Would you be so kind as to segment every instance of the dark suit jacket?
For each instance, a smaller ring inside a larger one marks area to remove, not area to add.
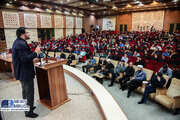
[[[26,41],[20,38],[17,38],[13,44],[12,49],[12,58],[14,71],[14,75],[17,80],[33,80],[33,79],[35,75],[33,59],[37,57],[37,54],[34,52],[32,52],[29,46]]]

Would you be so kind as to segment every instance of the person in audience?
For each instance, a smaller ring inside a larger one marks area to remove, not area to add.
[[[124,52],[128,55],[126,56],[132,57],[133,55],[133,53],[129,50],[127,50]]]
[[[100,57],[100,56],[97,50],[96,49],[93,55],[95,57]]]
[[[105,51],[100,53],[100,57],[105,57],[106,59],[107,55]]]
[[[166,65],[162,65],[164,66],[160,68],[159,72],[161,72],[161,73],[166,75],[169,76],[169,79],[166,87],[168,88],[170,86],[173,75],[173,71],[169,68],[167,64],[164,64]]]
[[[120,52],[116,51],[114,56],[112,58],[113,60],[120,61],[121,59],[120,55],[119,57],[119,53]]]
[[[125,70],[127,66],[126,65],[124,60],[121,60],[121,62],[119,62],[115,69],[115,73],[116,73],[118,77],[120,74],[121,72],[122,74]]]
[[[140,57],[137,57],[137,61],[133,64],[136,65],[140,65],[144,66],[145,63],[144,62]]]
[[[75,60],[75,55],[71,54],[73,53],[71,51],[67,59],[67,63],[69,66],[72,62],[72,60]]]
[[[140,57],[140,54],[136,51],[134,51],[133,57]]]
[[[144,50],[144,53],[142,57],[148,60],[150,58],[148,54],[147,50]]]
[[[98,72],[97,71],[102,69],[103,66],[104,68],[107,63],[106,59],[107,58],[103,57],[99,59],[99,62],[97,66],[94,66],[94,73]]]
[[[112,56],[111,52],[108,52],[108,57],[107,55],[106,59],[112,59],[113,58],[113,54]]]
[[[60,58],[62,59],[66,59],[66,55],[62,52],[64,51],[61,51]]]
[[[83,72],[86,72],[86,74],[88,73],[89,69],[93,67],[94,64],[96,64],[96,60],[95,57],[94,59],[92,55],[90,59],[87,64],[87,65],[82,66]],[[86,71],[85,70],[86,67]]]
[[[123,89],[123,85],[127,83],[127,82],[131,79],[129,78],[134,76],[135,69],[134,71],[133,64],[131,61],[128,66],[125,70],[123,75],[119,80],[120,85],[120,89],[126,90],[125,89],[124,87]]]
[[[86,55],[86,53],[84,49],[82,49],[82,50],[78,56],[77,57],[77,65],[79,62],[79,58],[84,58],[82,57]]]
[[[130,87],[128,88],[128,92],[127,97],[129,98],[131,94],[131,92],[135,90],[137,88],[141,86],[142,86],[142,82],[146,80],[146,74],[143,70],[143,66],[141,65],[136,66],[138,67],[138,69],[135,74],[135,77],[132,79],[134,80],[132,80],[128,83],[123,86],[123,91],[126,87]]]
[[[175,78],[180,79],[180,70],[177,65],[173,65],[172,69],[173,71],[173,77],[171,78]]]
[[[91,52],[89,48],[86,48],[86,55],[87,59],[89,59],[91,54]]]
[[[163,54],[162,57],[160,60],[160,62],[163,62],[168,63],[168,61],[167,61],[165,56]]]
[[[80,52],[79,51],[77,47],[76,50],[73,52],[78,55],[79,55]]]
[[[117,77],[121,74],[119,73],[123,73],[124,72],[126,68],[125,61],[123,60],[120,61],[122,62],[119,62],[114,71],[113,73],[112,71],[112,77],[111,82],[109,86],[109,87],[113,86],[113,84],[116,78]]]
[[[121,60],[124,60],[126,64],[128,62],[128,58],[126,53],[125,53]]]
[[[176,51],[174,52],[170,55],[171,60],[170,58],[170,64],[174,64],[179,65],[180,63],[180,61],[177,60],[177,58],[179,58],[178,50],[174,50]]]
[[[116,79],[114,78],[116,77],[114,71],[114,66],[111,62],[111,59],[107,59],[107,63],[104,68],[103,66],[102,69],[100,72],[101,73],[104,75],[106,75],[106,76],[111,73],[112,75],[112,79]]]
[[[156,92],[156,88],[162,88],[166,82],[165,78],[164,78],[162,73],[160,72],[158,72],[156,76],[155,74],[150,81],[146,84],[145,90],[142,98],[141,101],[138,102],[138,104],[141,104],[146,103],[148,97],[150,93],[155,93]]]
[[[151,59],[152,60],[159,62],[159,58],[157,54],[154,54]]]
[[[169,54],[168,49],[166,49],[165,52],[164,52],[161,54],[167,57],[168,57],[170,56],[170,52]]]

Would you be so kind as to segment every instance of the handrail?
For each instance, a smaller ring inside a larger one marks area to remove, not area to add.
[[[84,73],[81,71],[69,66],[63,64],[64,72],[68,74],[77,80],[82,84],[90,91],[96,102],[99,108],[103,119],[106,120],[128,120],[127,116],[125,114],[122,109],[121,109],[119,105],[109,92],[98,82],[94,79],[88,75]]]

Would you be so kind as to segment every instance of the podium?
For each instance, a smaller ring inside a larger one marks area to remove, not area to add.
[[[35,64],[37,79],[40,100],[38,101],[47,107],[52,110],[69,101],[70,99],[68,98],[66,84],[64,76],[64,73],[63,66],[61,66],[67,62],[66,60],[61,60],[57,61],[53,60],[49,60],[48,63],[44,63],[43,66],[39,66],[39,63],[37,63]]]

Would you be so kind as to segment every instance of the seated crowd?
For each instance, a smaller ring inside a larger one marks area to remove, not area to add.
[[[77,59],[77,65],[81,59],[84,63],[86,59],[89,59],[87,64],[82,67],[83,71],[87,73],[92,68],[94,69],[94,73],[98,72],[106,76],[110,74],[112,75],[111,82],[109,85],[109,87],[113,86],[114,81],[118,78],[119,85],[123,92],[127,87],[128,89],[127,97],[130,97],[132,91],[133,91],[139,87],[142,87],[143,82],[147,80],[147,73],[143,69],[145,68],[153,71],[154,73],[151,78],[146,84],[144,93],[142,99],[137,103],[139,104],[146,103],[148,95],[156,92],[156,88],[161,88],[165,85],[166,81],[163,75],[169,76],[168,82],[166,86],[168,89],[171,84],[172,78],[180,79],[180,43],[177,41],[180,41],[180,31],[175,32],[171,35],[163,31],[145,32],[139,32],[135,31],[129,32],[123,32],[119,33],[116,31],[99,31],[95,32],[87,33],[73,36],[69,36],[66,38],[54,40],[42,41],[41,45],[45,50],[55,52],[61,52],[60,58],[67,59],[67,64],[70,65],[73,60]],[[119,61],[117,65],[112,64],[112,60]],[[33,43],[31,46],[32,50],[37,43]],[[70,53],[68,56],[63,55],[63,52]],[[119,79],[118,77],[122,72],[123,74]],[[133,66],[138,66],[136,71]],[[99,57],[98,61],[94,57]],[[77,56],[75,59],[75,53]]]

